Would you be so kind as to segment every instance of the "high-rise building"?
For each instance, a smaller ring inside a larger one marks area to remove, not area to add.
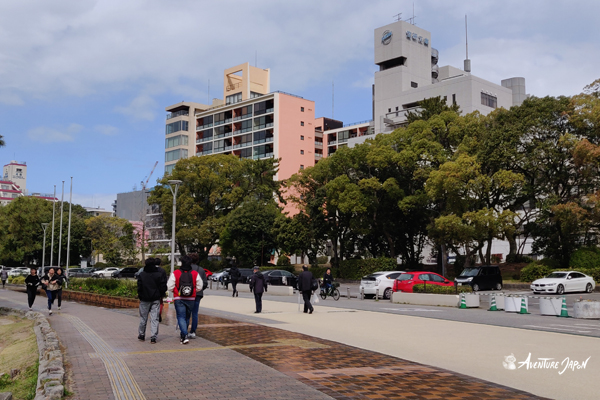
[[[178,159],[196,155],[200,156],[212,154],[233,154],[239,157],[256,159],[267,158],[281,158],[277,179],[282,180],[288,178],[299,170],[314,165],[323,155],[322,133],[315,130],[314,102],[295,95],[279,91],[270,92],[270,70],[257,68],[246,63],[224,70],[223,100],[214,99],[211,106],[188,102],[183,102],[167,107],[166,141],[165,150],[165,172],[170,173]]]
[[[27,173],[27,166],[26,162],[20,162],[12,160],[9,164],[4,165],[2,178],[0,180],[0,205],[6,205],[16,198],[23,196],[29,196],[41,198],[47,200],[53,200],[57,201],[53,194],[35,192],[29,193],[26,187]]]

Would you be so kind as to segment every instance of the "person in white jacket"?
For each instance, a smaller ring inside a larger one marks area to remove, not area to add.
[[[167,287],[168,291],[173,292],[174,303],[177,316],[178,325],[180,330],[180,343],[185,344],[189,343],[188,334],[188,328],[191,315],[194,309],[195,303],[196,293],[200,292],[203,288],[203,282],[198,272],[193,270],[191,266],[192,262],[189,256],[183,256],[181,259],[181,268],[172,272],[167,283]]]

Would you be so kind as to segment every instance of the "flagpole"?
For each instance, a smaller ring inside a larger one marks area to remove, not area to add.
[[[67,259],[66,266],[66,275],[68,279],[69,273],[70,250],[70,243],[71,227],[71,223],[72,201],[72,193],[73,181],[73,177],[71,177],[70,193],[69,204],[69,208],[68,229],[68,235],[67,248],[66,261]]]
[[[61,203],[60,224],[59,237],[59,241],[58,262],[58,268],[60,268],[61,264],[61,260],[62,240],[63,213],[64,189],[64,181],[62,181],[62,186]]]
[[[53,207],[52,226],[52,232],[51,247],[50,266],[53,266],[53,262],[54,238],[55,217],[55,213],[56,195],[56,185],[54,185]],[[43,276],[44,271],[42,271],[42,275],[40,276]]]

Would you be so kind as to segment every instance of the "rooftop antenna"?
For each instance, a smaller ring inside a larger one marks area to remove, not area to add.
[[[471,62],[468,57],[468,39],[467,20],[467,15],[465,15],[465,25],[466,45],[466,58],[464,61],[464,71],[467,72],[471,72]]]
[[[332,119],[334,119],[334,82],[332,79]]]
[[[255,67],[257,67],[257,50],[255,50]]]
[[[397,20],[395,21],[400,21],[401,19],[402,13],[401,13],[394,15],[394,18]]]
[[[208,79],[207,90],[207,105],[210,105],[210,79]]]

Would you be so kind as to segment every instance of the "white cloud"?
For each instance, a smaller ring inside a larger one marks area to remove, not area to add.
[[[148,95],[139,95],[134,99],[126,106],[120,106],[115,108],[115,111],[131,118],[132,119],[146,120],[151,121],[155,118],[157,110],[157,105],[153,98]]]
[[[94,127],[95,131],[96,131],[104,135],[109,136],[113,136],[117,134],[119,129],[115,127],[110,125],[97,125]]]
[[[74,141],[77,134],[84,128],[81,125],[73,123],[67,127],[58,129],[47,127],[39,127],[31,129],[26,133],[31,140],[44,143],[63,142],[70,142]]]

